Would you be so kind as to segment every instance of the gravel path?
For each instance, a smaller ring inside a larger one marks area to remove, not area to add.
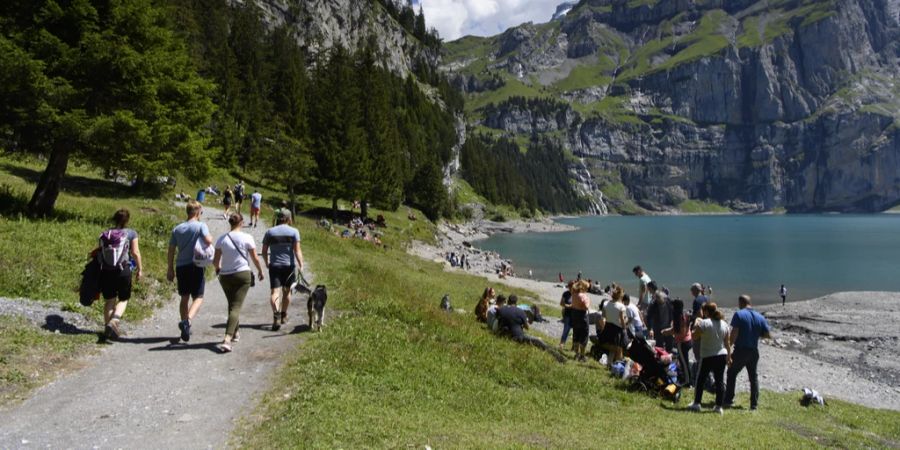
[[[0,297],[0,315],[5,315],[25,318],[29,322],[48,331],[69,334],[77,333],[84,330],[96,328],[98,325],[93,321],[79,313],[64,311],[58,307],[45,305],[34,301],[23,299],[13,299]]]
[[[86,360],[86,368],[43,387],[22,404],[0,412],[0,448],[224,448],[236,421],[251,412],[260,396],[272,383],[272,373],[281,364],[283,356],[303,339],[298,334],[307,330],[304,307],[296,300],[291,310],[291,321],[277,333],[269,330],[272,315],[268,300],[268,279],[251,290],[244,303],[241,318],[241,339],[231,354],[218,354],[214,347],[222,339],[227,310],[225,297],[217,281],[208,280],[204,306],[194,321],[194,333],[189,344],[170,344],[178,335],[178,301],[174,298],[153,317],[133,329],[127,329],[128,337]],[[206,207],[208,224],[214,236],[218,236],[228,228],[219,211]],[[264,228],[250,230],[260,247]]]

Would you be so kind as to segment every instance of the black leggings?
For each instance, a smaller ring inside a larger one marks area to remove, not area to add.
[[[692,348],[692,341],[685,341],[687,342],[677,343],[679,362],[681,369],[681,376],[679,381],[683,384],[692,384],[694,379],[691,375],[690,357],[689,355]]]
[[[724,374],[727,363],[727,355],[719,355],[715,356],[703,358],[700,364],[699,374],[695,381],[695,396],[694,403],[701,404],[704,388],[702,383],[712,372],[715,382],[716,406],[722,407],[724,403]]]

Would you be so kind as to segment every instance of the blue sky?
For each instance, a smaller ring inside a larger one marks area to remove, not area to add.
[[[556,6],[565,0],[419,0],[423,8],[428,26],[436,28],[445,42],[467,35],[489,36],[501,33],[508,28],[529,21],[538,23],[548,21],[556,10]]]

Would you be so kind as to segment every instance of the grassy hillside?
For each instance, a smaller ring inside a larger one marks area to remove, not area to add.
[[[237,446],[274,448],[443,447],[477,448],[542,447],[566,448],[716,446],[743,448],[831,446],[846,447],[893,446],[900,444],[900,415],[833,401],[828,408],[802,408],[796,394],[763,393],[760,412],[729,411],[724,418],[711,414],[694,415],[668,403],[626,391],[597,364],[558,363],[544,353],[490,335],[472,316],[471,310],[485,283],[483,278],[443,272],[441,266],[411,257],[398,249],[383,251],[357,241],[341,240],[318,230],[306,233],[303,247],[319,282],[328,285],[330,309],[342,311],[340,318],[332,319],[324,332],[313,336],[289,358],[272,389],[251,419],[234,435]],[[445,313],[438,308],[441,296],[449,292],[454,306],[466,313]],[[747,396],[739,394],[738,403],[747,406]]]

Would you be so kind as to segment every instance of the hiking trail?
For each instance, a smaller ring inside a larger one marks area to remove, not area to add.
[[[149,319],[136,325],[123,324],[128,335],[84,361],[85,367],[36,390],[22,403],[0,410],[0,448],[225,448],[237,421],[252,412],[261,396],[273,383],[273,375],[287,353],[301,342],[300,334],[308,331],[305,301],[293,296],[288,323],[277,332],[270,331],[272,314],[269,302],[269,283],[268,278],[248,291],[241,314],[240,340],[229,354],[218,354],[216,346],[222,339],[227,318],[227,303],[220,285],[214,278],[207,281],[204,303],[193,324],[193,334],[189,343],[172,344],[178,337],[179,303],[175,295],[175,285],[171,284],[172,298]],[[229,228],[220,210],[204,206],[206,222],[215,240]],[[260,227],[243,229],[254,236],[259,253],[266,228],[264,222]],[[165,267],[152,267],[153,272],[165,271]],[[311,281],[311,275],[304,266],[304,276]]]

